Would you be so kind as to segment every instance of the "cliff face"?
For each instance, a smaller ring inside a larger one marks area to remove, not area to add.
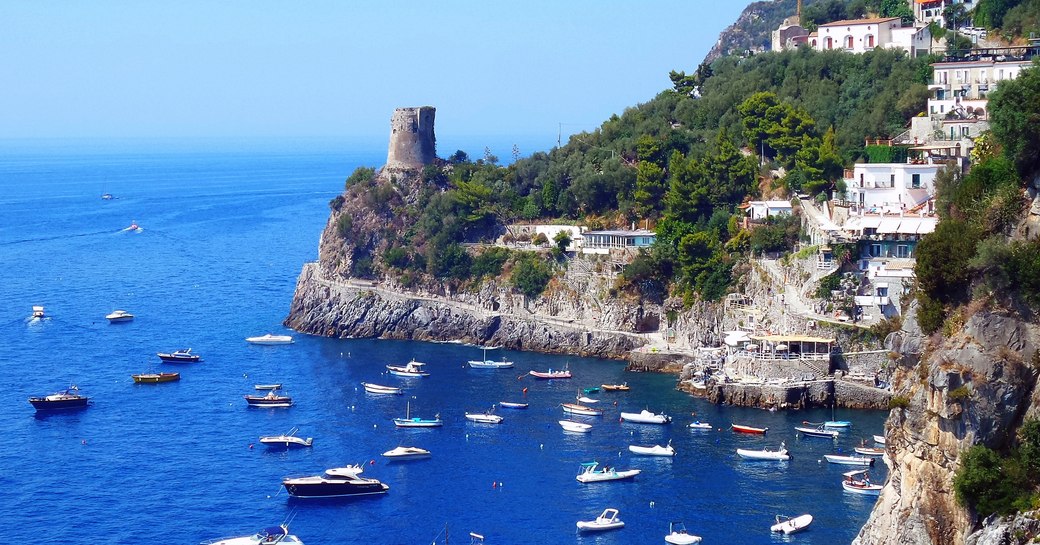
[[[886,425],[887,450],[891,463],[889,479],[871,516],[854,543],[860,545],[898,544],[903,545],[1025,543],[1031,535],[1025,532],[1014,533],[1030,523],[1024,519],[980,524],[970,512],[957,504],[952,485],[960,454],[975,443],[998,449],[1007,445],[1025,416],[1039,411],[1034,391],[1038,372],[1031,362],[1040,341],[1038,326],[997,312],[979,310],[965,320],[960,330],[947,337],[924,338],[916,325],[915,312],[907,313],[904,329],[891,335],[887,341],[889,348],[900,355],[899,365],[893,376],[894,394],[909,401],[905,409],[893,409]]]
[[[748,50],[754,53],[770,50],[771,32],[776,29],[784,19],[796,13],[796,0],[772,0],[754,2],[747,6],[735,22],[720,33],[718,40],[703,61],[708,64],[723,56],[731,54],[739,55]],[[811,0],[805,0],[805,5],[811,4]]]

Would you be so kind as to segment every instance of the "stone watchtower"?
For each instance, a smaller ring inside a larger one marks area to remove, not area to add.
[[[436,157],[434,126],[435,108],[428,106],[414,108],[399,108],[394,111],[391,120],[391,132],[386,165],[387,170],[421,169],[425,165],[433,163]]]

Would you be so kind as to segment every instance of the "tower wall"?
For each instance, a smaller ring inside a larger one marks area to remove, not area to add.
[[[436,156],[436,140],[434,132],[435,108],[428,106],[413,108],[399,108],[394,111],[391,120],[391,130],[386,167],[391,170],[408,169],[419,169],[435,160]]]

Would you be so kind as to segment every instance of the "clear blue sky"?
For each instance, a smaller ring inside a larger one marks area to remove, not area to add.
[[[565,135],[594,128],[611,115],[648,99],[669,86],[668,70],[694,70],[724,28],[735,20],[745,3],[706,0],[554,1],[236,1],[9,1],[0,3],[1,138],[54,137],[288,137],[385,138],[394,107],[428,105],[436,106],[438,140],[487,135],[555,140],[560,122]]]

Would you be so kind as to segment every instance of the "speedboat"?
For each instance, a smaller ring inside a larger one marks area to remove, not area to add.
[[[592,426],[589,424],[567,420],[560,420],[559,423],[564,431],[575,433],[587,433],[591,430]]]
[[[751,460],[780,461],[786,461],[791,459],[785,444],[782,442],[778,450],[773,451],[764,449],[762,450],[736,449],[737,455],[744,459]]]
[[[666,456],[670,457],[675,455],[675,451],[671,444],[670,440],[666,446],[655,445],[653,446],[643,446],[631,445],[628,447],[631,452],[638,455],[655,456]]]
[[[163,372],[159,373],[147,373],[131,375],[135,383],[157,383],[177,381],[180,379],[179,373]]]
[[[884,435],[873,435],[873,439],[875,443],[882,445],[886,445],[886,439]]]
[[[555,379],[566,379],[573,378],[569,370],[555,370],[550,369],[546,372],[541,372],[532,370],[528,373],[535,378],[544,380]]]
[[[607,508],[595,519],[591,521],[578,521],[576,524],[578,531],[602,531],[616,529],[624,527],[624,522],[618,518],[618,510],[613,508]]]
[[[681,522],[671,522],[669,526],[669,533],[664,538],[665,542],[674,545],[691,545],[701,542],[702,538],[688,533],[684,523],[680,521]]]
[[[256,395],[245,395],[244,397],[250,407],[292,407],[293,401],[291,397],[278,394],[277,390],[270,390],[267,394],[262,396]]]
[[[862,447],[855,447],[854,451],[858,454],[866,456],[884,456],[885,452],[885,449],[878,448]]]
[[[327,469],[323,475],[284,479],[282,484],[291,496],[299,498],[327,498],[382,494],[389,490],[389,486],[376,479],[361,477],[363,469],[359,464],[350,466]]]
[[[400,446],[388,451],[382,453],[382,456],[396,460],[412,459],[425,458],[431,456],[431,451],[417,447],[412,447]]]
[[[172,363],[189,363],[201,361],[201,357],[199,355],[191,353],[192,348],[188,348],[168,353],[157,353],[157,355],[163,362]]]
[[[291,344],[294,342],[292,336],[286,335],[274,335],[269,333],[265,335],[245,338],[246,342],[253,344],[269,345],[286,344]]]
[[[765,434],[768,428],[760,428],[748,426],[743,425],[731,424],[731,427],[734,432],[742,433],[755,434]]]
[[[879,496],[883,486],[881,485],[872,483],[866,470],[857,470],[844,473],[844,479],[842,482],[843,489],[847,492],[865,495]]]
[[[771,526],[771,531],[775,533],[792,534],[806,529],[811,523],[813,519],[812,515],[808,514],[804,514],[796,517],[784,517],[780,515],[776,515],[776,523]]]
[[[114,195],[110,193],[104,193],[100,196],[102,200],[112,200],[114,199]]]
[[[202,541],[201,545],[229,545],[284,544],[303,545],[303,541],[296,536],[288,533],[287,525],[265,528],[253,535],[238,537],[219,538],[215,540]]]
[[[671,422],[671,417],[662,413],[663,414],[657,414],[647,410],[642,410],[641,412],[635,413],[621,412],[620,415],[621,420],[635,423],[658,424],[666,424]]]
[[[89,401],[88,397],[77,394],[78,387],[74,385],[66,389],[49,395],[36,397],[30,397],[29,401],[37,411],[45,411],[62,410],[79,409],[87,407]]]
[[[417,427],[421,428],[432,427],[439,427],[443,426],[443,421],[439,418],[439,414],[432,419],[426,419],[410,416],[410,401],[406,406],[406,417],[392,419],[396,427]]]
[[[32,308],[32,313],[31,317],[37,319],[41,319],[46,317],[43,306],[35,305]]]
[[[599,403],[599,400],[583,396],[577,398],[578,403],[589,404],[594,404]]]
[[[638,469],[618,470],[616,468],[605,466],[598,469],[598,462],[589,462],[581,464],[581,470],[575,479],[584,484],[585,483],[631,479],[642,471]]]
[[[371,383],[361,382],[362,385],[367,393],[376,394],[402,395],[402,389],[397,387],[385,386]]]
[[[606,391],[629,391],[630,387],[625,383],[623,384],[602,384],[601,388]]]
[[[496,424],[500,424],[504,419],[503,417],[495,414],[490,410],[482,413],[473,413],[465,412],[465,418],[469,421],[477,423]]]
[[[795,430],[809,437],[825,438],[830,439],[838,437],[839,433],[838,431],[824,429],[822,426],[814,428],[802,427],[796,426]]]
[[[413,359],[413,360],[403,366],[385,365],[390,374],[403,377],[428,377],[429,373],[425,371],[426,363],[418,362]]]
[[[530,406],[528,403],[518,402],[511,402],[501,401],[497,404],[503,408],[518,409],[526,409]]]
[[[696,421],[688,425],[689,428],[694,429],[710,430],[713,429],[710,423],[698,421]]]
[[[282,435],[272,436],[261,436],[259,439],[260,443],[272,448],[283,448],[287,449],[293,447],[311,447],[313,442],[313,438],[302,438],[295,435],[298,431],[298,428],[294,427],[287,433]]]
[[[577,404],[565,403],[560,405],[565,413],[587,416],[599,416],[603,415],[604,410]]]
[[[824,457],[829,463],[843,465],[872,466],[874,463],[874,458],[863,456],[851,456],[826,454]]]
[[[125,322],[133,320],[134,315],[126,311],[122,310],[116,310],[104,317],[109,320],[110,323],[118,323]]]

